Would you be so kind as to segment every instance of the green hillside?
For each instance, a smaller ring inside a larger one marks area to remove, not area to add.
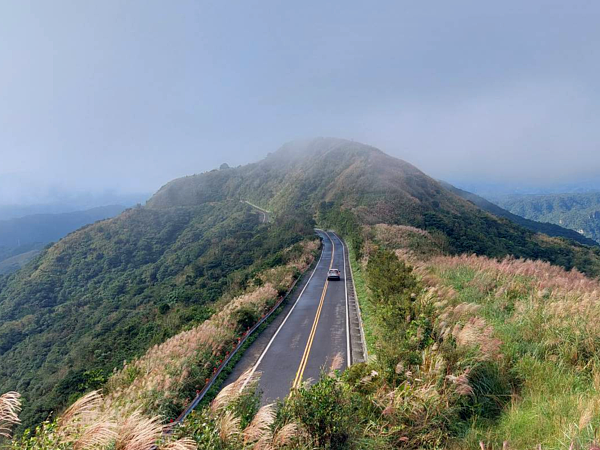
[[[102,385],[114,368],[186,327],[204,320],[213,313],[213,303],[226,293],[233,295],[252,279],[252,273],[263,265],[270,266],[280,263],[278,251],[312,232],[312,224],[295,222],[292,227],[282,220],[269,228],[260,224],[258,216],[249,206],[236,202],[226,201],[183,208],[179,207],[157,210],[150,208],[131,209],[116,218],[96,223],[71,234],[45,251],[25,268],[14,274],[0,278],[0,385],[1,391],[16,390],[25,394],[26,404],[22,417],[25,424],[32,424],[46,418],[50,412],[59,409],[74,395]]]
[[[179,179],[165,185],[147,204],[156,209],[168,204],[190,205],[206,201],[216,201],[224,199],[247,199],[276,213],[292,209],[312,214],[320,208],[348,211],[355,216],[359,223],[368,224],[384,223],[408,225],[441,233],[447,238],[449,251],[455,253],[473,253],[496,257],[508,255],[549,261],[570,269],[575,267],[584,272],[595,276],[600,274],[600,250],[561,239],[538,234],[503,218],[490,214],[446,189],[439,183],[408,163],[392,157],[373,147],[351,141],[329,138],[290,142],[260,162],[235,169],[220,170]]]
[[[518,195],[496,196],[490,199],[495,203],[515,214],[528,219],[555,224],[571,229],[600,243],[600,193],[587,193],[531,195]]]
[[[97,221],[116,216],[126,208],[118,205],[109,205],[76,212],[49,214],[37,214],[4,220],[0,220],[0,274],[12,273],[22,267],[30,260],[37,255],[46,244],[56,241],[83,226]]]
[[[484,210],[499,217],[505,218],[534,232],[546,234],[550,236],[559,237],[569,239],[585,245],[596,246],[600,244],[576,231],[548,222],[539,222],[535,220],[531,220],[511,212],[475,194],[455,187],[446,182],[440,182],[444,187],[459,196],[469,201]]]
[[[337,229],[352,242],[356,255],[363,251],[363,226],[381,224],[415,227],[431,235],[438,251],[451,254],[472,253],[496,258],[508,255],[544,260],[596,276],[600,273],[600,249],[536,233],[488,213],[451,192],[413,166],[366,145],[339,139],[322,138],[288,144],[258,163],[236,168],[225,168],[175,180],[159,190],[145,206],[128,210],[118,217],[84,227],[50,247],[18,273],[0,278],[0,389],[22,391],[27,402],[22,417],[26,425],[41,421],[84,391],[103,386],[112,371],[167,338],[212,316],[231,298],[253,285],[257,272],[286,263],[283,250],[313,233],[314,220]],[[249,201],[273,212],[268,224],[261,223],[258,213],[241,200]]]

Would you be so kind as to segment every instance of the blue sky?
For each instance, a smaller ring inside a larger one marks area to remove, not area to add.
[[[211,169],[224,162],[234,165],[255,161],[291,139],[318,136],[335,136],[363,141],[414,164],[432,176],[453,180],[479,180],[522,183],[563,183],[600,175],[600,3],[592,1],[418,2],[411,1],[367,2],[341,1],[322,2],[238,1],[230,2],[126,0],[29,2],[20,0],[0,3],[0,178],[14,187],[0,201],[18,198],[21,183],[29,196],[50,186],[74,190],[152,191],[176,177]]]

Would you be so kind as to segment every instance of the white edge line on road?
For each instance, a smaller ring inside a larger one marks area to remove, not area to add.
[[[346,259],[347,251],[346,246],[343,240],[335,233],[333,233],[336,237],[341,243],[343,252],[344,276],[345,297],[346,319],[346,330],[347,352],[347,367],[350,367],[351,363],[351,348],[350,339],[349,316],[349,304],[348,297],[347,280]]]
[[[302,290],[296,301],[280,325],[255,364],[252,369],[249,375],[246,379],[241,388],[240,389],[240,393],[244,390],[247,384],[251,379],[273,342],[295,308],[314,275],[322,259],[323,251],[322,251],[318,261],[311,275]],[[324,233],[329,237],[325,231]]]

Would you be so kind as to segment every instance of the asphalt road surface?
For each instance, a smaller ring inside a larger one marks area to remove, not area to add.
[[[249,368],[261,374],[259,387],[262,392],[262,403],[267,404],[287,396],[291,388],[299,386],[304,382],[318,380],[322,371],[328,372],[332,369],[344,369],[348,364],[349,343],[347,329],[347,297],[344,268],[344,254],[341,240],[334,233],[318,231],[323,240],[323,248],[321,257],[311,274],[306,276],[282,312],[263,334],[251,345],[224,384],[232,382]],[[341,280],[327,280],[327,273],[330,268],[338,268],[341,272]]]

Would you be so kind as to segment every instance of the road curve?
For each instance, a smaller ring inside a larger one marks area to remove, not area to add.
[[[270,211],[268,211],[264,209],[245,200],[243,200],[240,202],[245,203],[255,209],[260,215],[260,222],[263,223],[268,223],[270,218]]]
[[[322,370],[328,372],[331,368],[344,369],[349,363],[348,312],[344,264],[345,255],[341,241],[334,233],[317,230],[323,241],[322,254],[312,273],[298,288],[296,295],[291,298],[286,308],[262,335],[251,345],[224,384],[232,382],[248,369],[261,373],[259,387],[262,393],[262,403],[267,404],[285,397],[293,386],[298,386],[308,380],[317,381]],[[339,281],[327,281],[327,271],[331,268],[339,268],[343,278]]]

